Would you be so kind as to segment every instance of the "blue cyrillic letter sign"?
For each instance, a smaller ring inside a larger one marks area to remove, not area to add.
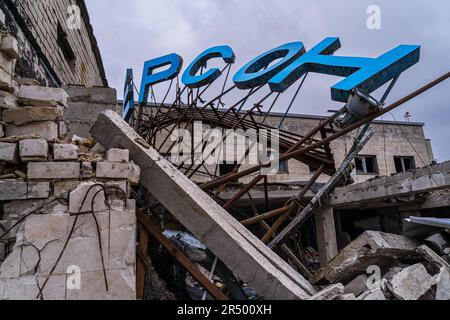
[[[327,38],[311,50],[304,54],[271,79],[269,83],[271,90],[277,92],[283,92],[307,72],[312,72],[346,77],[347,78],[332,87],[332,99],[336,101],[347,102],[352,89],[359,88],[368,93],[372,92],[399,75],[405,70],[418,62],[420,57],[420,46],[414,45],[401,45],[377,58],[342,57],[330,55],[340,48],[340,43],[339,38]]]
[[[235,75],[233,80],[239,89],[249,89],[264,85],[273,77],[303,54],[305,50],[302,42],[293,42],[282,45],[263,54],[254,59],[239,70]],[[270,63],[281,58],[283,58],[273,65],[269,67]]]
[[[183,59],[177,54],[173,53],[168,55],[147,61],[144,63],[144,67],[141,84],[140,91],[139,104],[146,103],[148,99],[148,95],[150,86],[159,83],[175,78],[179,73],[182,67]],[[170,67],[166,70],[153,74],[153,70],[170,65]]]
[[[211,83],[221,76],[222,72],[216,68],[210,70],[200,75],[196,75],[202,67],[206,69],[208,60],[215,58],[222,57],[226,63],[234,63],[235,59],[235,55],[232,49],[228,46],[217,46],[209,49],[205,51],[196,58],[189,66],[185,71],[182,77],[182,82],[188,87],[192,89],[202,87]]]

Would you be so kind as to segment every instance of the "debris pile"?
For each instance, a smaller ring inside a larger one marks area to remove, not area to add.
[[[13,79],[11,73],[14,62],[14,41],[7,41],[5,46],[3,37],[0,59],[0,242],[0,299],[69,299],[135,299],[135,251],[136,229],[135,202],[130,199],[131,185],[139,182],[140,168],[129,161],[129,150],[115,149],[106,150],[92,140],[78,137],[68,138],[68,123],[63,119],[69,97],[64,89],[40,87],[34,81],[25,79]]]
[[[334,284],[317,294],[313,299],[344,300],[450,300],[450,266],[447,262],[448,254],[440,255],[425,245],[421,245],[419,241],[402,236],[372,231],[366,231],[337,255],[328,265],[315,274],[314,283],[318,285]],[[448,238],[448,234],[442,233],[431,238]],[[444,246],[448,249],[450,242],[446,242]]]

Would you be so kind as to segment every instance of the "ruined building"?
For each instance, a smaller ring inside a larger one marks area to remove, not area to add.
[[[129,120],[122,112],[123,101],[118,101],[116,90],[108,87],[102,62],[84,1],[35,1],[3,0],[0,6],[0,300],[23,299],[61,300],[90,299],[214,299],[387,300],[450,299],[450,222],[450,171],[448,163],[436,164],[430,142],[425,136],[423,123],[376,120],[382,115],[448,79],[449,73],[389,106],[376,108],[355,123],[345,124],[346,107],[328,117],[266,113],[258,101],[249,101],[249,109],[238,108],[242,100],[228,108],[217,109],[194,95],[193,89],[172,104],[136,105]],[[196,164],[177,163],[171,156],[174,143],[173,130],[179,128],[192,130],[195,119],[220,130],[235,128],[255,130],[279,128],[281,161],[276,174],[263,175],[260,170],[266,164]],[[368,271],[379,267],[380,278],[376,285],[368,286]],[[133,93],[132,79],[126,83]]]

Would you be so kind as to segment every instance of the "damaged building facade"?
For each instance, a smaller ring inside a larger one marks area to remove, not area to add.
[[[57,300],[97,299],[280,300],[450,300],[450,238],[445,223],[450,209],[448,163],[436,164],[431,145],[424,132],[424,123],[379,121],[380,109],[363,119],[374,131],[361,128],[358,132],[342,124],[342,114],[320,117],[259,112],[257,102],[251,112],[231,108],[217,113],[207,104],[203,107],[187,94],[188,105],[176,101],[140,118],[136,107],[134,121],[125,121],[121,113],[123,101],[118,102],[116,89],[108,88],[102,62],[84,1],[5,1],[0,2],[1,49],[0,59],[0,300],[26,299]],[[278,174],[263,177],[251,166],[217,166],[215,174],[208,174],[208,165],[197,171],[169,161],[171,128],[188,125],[197,117],[201,120],[204,114],[219,128],[277,128],[282,121],[282,151],[288,160],[280,163]],[[448,74],[408,97],[407,101],[448,78]]]
[[[13,68],[15,77],[30,78],[35,79],[42,85],[55,87],[67,84],[77,84],[89,86],[108,86],[101,57],[89,18],[86,6],[83,0],[79,1],[72,1],[68,0],[60,1],[7,0],[0,3],[0,18],[1,32],[10,34],[15,37],[20,48],[19,54]]]

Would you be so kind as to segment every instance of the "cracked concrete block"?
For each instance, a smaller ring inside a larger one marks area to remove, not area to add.
[[[27,182],[22,182],[14,180],[0,180],[0,201],[19,200],[23,200],[27,199]]]
[[[17,164],[19,160],[19,151],[18,144],[16,143],[10,143],[0,142],[0,162],[4,162],[13,164]]]
[[[27,198],[30,199],[44,199],[49,198],[51,190],[51,186],[50,182],[38,182],[30,181],[28,184],[28,191]]]
[[[120,188],[118,189],[122,190],[127,196],[128,199],[130,196],[130,191],[129,182],[126,180],[121,181],[117,180],[115,181],[109,181],[105,183],[106,186],[111,187]],[[123,194],[121,194],[119,193],[115,198],[113,194],[112,197],[113,199],[116,198],[123,200]],[[115,190],[110,190],[113,191]]]
[[[70,290],[67,286],[67,275],[65,274],[63,275],[54,275],[48,278],[48,280],[42,292],[42,299],[50,301],[59,301],[66,300],[66,290]],[[47,279],[47,277],[38,277],[39,287],[42,287],[44,283]]]
[[[105,268],[110,270],[113,269],[134,268],[135,262],[136,224],[135,211],[130,209],[126,211],[114,210],[110,211],[96,212],[95,216],[98,222],[101,235],[102,251],[104,260]],[[93,216],[89,214],[78,216],[77,224],[73,234],[67,246],[66,250],[69,254],[63,256],[59,264],[55,269],[54,274],[63,274],[68,266],[77,265],[82,272],[102,271],[102,265],[96,225]],[[58,241],[54,241],[47,244],[41,253],[42,261],[39,270],[39,274],[47,274],[54,265],[55,259],[61,251],[66,237],[74,221],[75,217],[71,217],[67,226],[67,234]]]
[[[53,189],[53,194],[55,197],[59,197],[63,196],[73,190],[82,183],[78,180],[65,180],[63,181],[58,181],[54,182]]]
[[[122,163],[126,163],[129,162],[129,150],[123,149],[118,149],[112,148],[114,149],[109,149],[107,152],[107,161],[112,162]]]
[[[70,230],[71,224],[75,218],[65,213],[66,207],[58,206],[57,205],[51,214],[37,215],[31,215],[25,220],[22,233],[23,235],[24,242],[32,244],[41,250],[45,247],[49,246],[51,242],[61,242],[63,244]],[[50,260],[46,263],[52,263]]]
[[[80,290],[72,290],[67,292],[67,300],[136,300],[135,279],[135,274],[132,268],[126,268],[128,269],[112,270],[108,270],[106,274],[107,276],[109,291],[106,291],[105,282],[102,271],[81,273],[81,280],[84,285]]]
[[[127,204],[127,210],[115,210],[111,211],[110,220],[110,230],[111,234],[114,234],[114,240],[110,242],[108,260],[108,267],[112,269],[116,269],[129,267],[133,267],[135,263],[135,255],[136,231],[135,204],[135,200],[129,200]]]
[[[18,125],[23,125],[28,123],[44,121],[55,121],[63,116],[64,111],[63,107],[23,107],[15,109],[8,109],[3,112],[3,121],[7,123]]]
[[[84,102],[94,104],[104,104],[113,105],[117,104],[117,93],[115,89],[106,87],[88,87],[81,85],[68,85],[63,87],[69,95],[69,102]]]
[[[37,203],[41,203],[43,201],[35,200],[21,200],[17,201],[11,201],[3,204],[4,219],[11,219],[18,220],[22,217],[22,213],[36,205]]]
[[[92,216],[86,214],[84,221],[88,221],[93,233],[89,236],[84,234],[78,235],[74,235],[69,242],[65,250],[66,254],[62,256],[60,261],[53,272],[54,275],[63,275],[69,266],[76,266],[80,268],[81,272],[93,272],[102,270],[102,265],[98,240],[95,230],[95,224]],[[48,244],[41,252],[41,263],[39,267],[39,275],[43,276],[47,274],[54,268],[55,262],[60,253],[63,249],[64,244],[64,240],[60,238],[60,241],[54,241]],[[108,246],[107,237],[103,235],[102,240],[102,251],[105,260],[107,259]],[[80,220],[79,228],[86,229],[86,223],[82,224]],[[105,262],[105,268],[108,268],[106,261]],[[73,221],[71,221],[70,228]]]
[[[32,215],[27,218],[19,232],[22,240],[16,245],[12,254],[8,257],[9,261],[2,264],[0,276],[0,299],[16,299],[33,300],[37,299],[38,287],[42,287],[48,273],[53,267],[75,222],[75,229],[63,255],[43,291],[43,299],[47,300],[110,299],[136,299],[135,285],[135,252],[136,230],[135,201],[130,199],[127,203],[127,210],[115,209],[95,213],[100,231],[100,243],[98,238],[97,227],[94,217],[90,214],[71,216],[66,206],[58,204],[47,214]],[[66,286],[69,266],[77,266],[81,273],[81,289],[72,290]],[[105,265],[109,290],[106,289],[101,259],[103,255]],[[87,183],[83,183],[78,189],[83,189]],[[40,250],[40,260],[38,256],[36,248]]]
[[[135,184],[139,183],[140,173],[140,169],[137,165],[130,163],[122,163],[102,162],[98,162],[97,165],[96,175],[98,178],[121,179],[128,179],[131,183]]]
[[[22,135],[27,136],[36,136],[36,138],[40,138],[50,142],[56,140],[58,137],[58,126],[55,122],[49,121],[43,122],[35,122],[19,126],[8,124],[6,127],[6,136],[20,136]]]
[[[9,92],[0,90],[0,109],[16,109],[20,106],[19,105],[15,96]],[[1,71],[0,74],[1,76]]]
[[[350,282],[344,287],[344,293],[349,294],[354,294],[355,296],[359,296],[368,289],[367,286],[367,282],[368,278],[366,274],[361,274]]]
[[[435,295],[436,300],[450,300],[450,271],[447,267],[443,267],[438,275],[436,279],[436,297]]]
[[[388,288],[397,299],[402,300],[417,300],[430,290],[433,285],[435,285],[436,281],[434,277],[429,274],[426,269],[422,264],[416,264],[409,267],[405,268],[401,271],[393,276],[391,280],[387,283]]]
[[[54,144],[53,147],[53,152],[54,160],[77,160],[78,158],[78,146],[77,146],[73,144]]]
[[[27,139],[19,142],[19,154],[21,158],[22,162],[28,162],[43,161],[47,160],[48,156],[48,144],[46,140],[42,139]]]
[[[46,277],[37,278],[32,276],[18,278],[16,279],[0,280],[0,289],[2,286],[4,290],[0,290],[0,300],[38,300],[39,291],[46,279]],[[43,300],[65,300],[66,275],[61,275],[57,276],[53,276],[49,278],[45,287],[42,292]]]
[[[3,287],[3,291],[0,291],[0,300],[35,300],[37,295],[39,291],[37,284],[37,279],[33,277],[24,277],[26,278],[12,279],[0,279],[0,288]]]
[[[89,179],[93,177],[94,176],[94,172],[92,164],[92,162],[82,162],[81,167],[81,175],[83,179]]]
[[[85,212],[89,212],[93,209],[100,212],[108,210],[108,208],[105,204],[105,194],[102,190],[102,186],[94,182],[86,182],[80,184],[77,188],[70,193],[69,200],[69,212],[74,213]]]
[[[77,162],[29,162],[28,165],[28,179],[34,180],[39,179],[76,179],[80,177],[80,164]]]
[[[364,293],[360,296],[356,299],[358,300],[373,301],[387,300],[386,297],[380,287],[375,289],[371,290]]]
[[[21,257],[21,253],[22,249],[18,247],[18,250],[14,250],[5,260],[1,265],[0,268],[0,279],[16,279],[20,277]]]
[[[68,96],[65,90],[60,88],[55,88],[36,86],[26,85],[20,86],[18,99],[25,105],[46,106],[54,106],[58,105],[67,106]]]
[[[12,81],[13,79],[11,74],[3,69],[4,68],[0,68],[0,90],[12,92]]]
[[[0,49],[9,59],[14,60],[18,59],[20,56],[18,43],[16,38],[12,36],[1,37],[1,44]]]
[[[425,239],[424,241],[426,244],[440,255],[446,254],[443,252],[446,248],[450,246],[450,242],[448,241],[448,237],[449,236],[444,233],[437,233]]]

